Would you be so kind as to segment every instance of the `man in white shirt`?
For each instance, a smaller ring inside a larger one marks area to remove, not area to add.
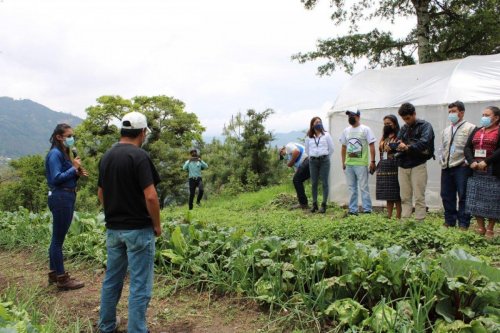
[[[441,180],[441,196],[445,213],[445,227],[455,227],[457,220],[460,229],[467,230],[470,224],[471,216],[465,212],[467,180],[471,173],[471,170],[465,160],[464,148],[470,135],[476,126],[464,120],[465,107],[462,101],[457,101],[448,105],[448,118],[451,124],[442,131],[442,146],[439,152],[440,163],[442,167]],[[457,208],[457,195],[458,197],[458,211]]]
[[[290,142],[286,145],[280,149],[280,159],[283,160],[283,159],[287,161],[287,166],[295,168],[295,173],[293,179],[293,183],[297,194],[298,204],[292,207],[294,209],[300,208],[303,209],[309,209],[308,200],[305,191],[303,183],[310,178],[309,163],[309,159],[306,153],[303,145],[294,142]]]
[[[376,139],[371,129],[367,126],[360,124],[360,110],[346,112],[350,126],[344,129],[339,141],[342,145],[341,155],[343,168],[345,171],[347,183],[351,193],[351,197],[349,203],[349,214],[354,215],[358,215],[358,185],[360,189],[361,194],[363,213],[372,213],[372,204],[369,191],[368,180],[368,173],[373,173],[375,170],[375,144]],[[368,161],[368,150],[370,153],[370,164]]]

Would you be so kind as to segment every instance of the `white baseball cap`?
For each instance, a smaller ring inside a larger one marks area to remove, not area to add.
[[[122,119],[121,124],[122,122],[122,129],[142,129],[146,128],[147,132],[151,132],[147,125],[147,119],[145,115],[139,112],[133,112],[127,113]]]

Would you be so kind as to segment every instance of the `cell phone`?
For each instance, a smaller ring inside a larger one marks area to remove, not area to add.
[[[392,150],[396,150],[399,145],[399,142],[391,142],[390,141],[389,146],[391,149]]]

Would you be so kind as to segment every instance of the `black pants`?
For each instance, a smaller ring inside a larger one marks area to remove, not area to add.
[[[304,205],[308,205],[308,200],[305,191],[303,183],[310,178],[309,161],[307,157],[300,165],[297,170],[293,178],[293,182],[297,195],[298,200],[300,204]]]
[[[203,194],[203,184],[202,179],[203,178],[200,177],[196,178],[189,178],[189,189],[190,193],[189,198],[189,210],[193,209],[193,204],[195,193],[196,188],[198,187],[198,192],[197,203],[199,204],[202,198]]]

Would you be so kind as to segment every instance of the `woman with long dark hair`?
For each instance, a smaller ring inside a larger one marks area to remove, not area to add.
[[[380,160],[377,168],[376,183],[376,200],[385,200],[387,203],[387,208],[388,218],[392,218],[394,206],[396,207],[396,218],[401,219],[401,204],[400,191],[398,179],[398,163],[394,156],[397,146],[397,138],[400,127],[396,116],[391,114],[384,117],[383,121],[384,123],[383,134],[379,144]]]
[[[84,287],[84,283],[71,278],[64,268],[62,246],[72,221],[75,206],[77,181],[80,176],[88,176],[86,170],[81,167],[81,162],[79,157],[70,158],[73,153],[70,150],[75,141],[72,127],[67,124],[58,124],[54,130],[50,139],[51,147],[46,157],[45,162],[46,176],[49,189],[48,201],[48,205],[53,217],[52,234],[51,242],[49,250],[50,271],[48,277],[49,284],[55,283],[60,290],[71,290]]]
[[[329,189],[329,182],[330,159],[333,152],[333,142],[331,137],[324,129],[321,118],[317,117],[313,117],[310,122],[310,124],[305,141],[305,150],[308,157],[309,155],[309,163],[312,191],[313,204],[311,210],[313,212],[325,213]],[[318,180],[321,179],[323,191],[323,198],[321,208],[318,208]]]
[[[490,237],[494,237],[494,226],[500,219],[500,109],[495,106],[488,106],[483,112],[480,122],[481,126],[477,128],[472,132],[464,149],[465,157],[470,167],[473,171],[473,175],[468,179],[466,197],[466,212],[474,216],[478,224],[477,229],[478,233]],[[489,220],[488,226],[485,228],[485,219]]]

